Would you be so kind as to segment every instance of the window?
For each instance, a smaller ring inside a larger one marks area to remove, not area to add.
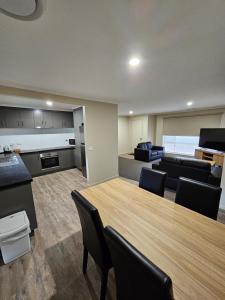
[[[171,153],[177,153],[190,155],[194,155],[195,149],[198,145],[199,141],[199,137],[197,136],[172,136],[164,135],[163,138],[163,146],[165,147],[165,151]]]

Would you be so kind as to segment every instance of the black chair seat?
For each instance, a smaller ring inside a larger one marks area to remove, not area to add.
[[[180,176],[178,183],[175,202],[183,206],[208,217],[216,220],[218,212],[221,193],[222,189],[218,187],[201,182],[186,178]]]
[[[117,293],[117,300],[169,300],[174,299],[173,296],[172,282],[169,276],[166,274],[144,256],[127,241],[117,232],[111,227],[107,226],[104,230],[105,237],[111,254],[115,274]]]

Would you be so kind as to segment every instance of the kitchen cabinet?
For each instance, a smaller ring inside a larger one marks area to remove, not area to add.
[[[0,111],[0,128],[34,128],[34,121],[33,110],[29,109],[11,108],[1,108]]]
[[[17,108],[5,107],[0,107],[0,128],[26,128],[30,129],[37,128],[53,128],[57,129],[66,128],[74,128],[73,119],[73,112],[45,110],[35,109]]]
[[[52,127],[55,128],[73,128],[73,113],[69,112],[58,111],[54,112],[52,110]]]
[[[53,128],[52,117],[52,113],[51,111],[43,110],[35,110],[34,113],[34,127],[37,128]]]
[[[5,128],[6,127],[5,120],[5,113],[3,109],[0,109],[0,128]]]
[[[34,114],[33,110],[29,109],[20,109],[20,127],[23,128],[34,128]]]
[[[23,153],[22,152],[21,157],[28,170],[32,176],[36,176],[40,175],[42,170],[41,169],[41,165],[40,156],[39,152],[33,152],[31,153]]]
[[[65,169],[69,168],[73,168],[75,166],[75,162],[74,149],[64,149],[62,150],[58,150],[59,160],[59,164],[61,168]]]
[[[46,169],[42,169],[41,161],[40,157],[40,153],[46,153],[51,152],[54,150],[49,150],[34,152],[21,153],[20,155],[25,165],[30,173],[33,177],[46,174],[47,173],[59,171],[65,169],[74,168],[75,166],[75,157],[74,153],[75,149],[73,148],[70,148],[66,149],[58,149],[53,152],[57,152],[59,157],[59,166],[58,168]]]
[[[19,109],[6,108],[4,109],[3,110],[3,118],[4,128],[20,128],[21,124],[20,121],[20,113]]]
[[[69,112],[62,112],[62,128],[72,128],[74,126],[73,123],[73,114]]]

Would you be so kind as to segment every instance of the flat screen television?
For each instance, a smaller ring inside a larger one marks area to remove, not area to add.
[[[207,148],[220,151],[225,152],[225,128],[202,128],[200,131],[199,147]]]

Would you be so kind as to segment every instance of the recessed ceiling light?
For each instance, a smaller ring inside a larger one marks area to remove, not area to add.
[[[46,103],[48,106],[52,106],[53,104],[53,102],[51,101],[46,101]]]
[[[132,109],[131,111],[130,109],[129,114],[132,115],[133,113]]]
[[[129,64],[131,67],[135,67],[139,65],[140,65],[140,59],[137,57],[133,57],[129,60]]]
[[[186,104],[188,105],[186,106],[192,106],[193,104],[193,102],[192,101],[188,101]]]

